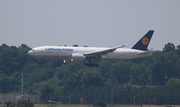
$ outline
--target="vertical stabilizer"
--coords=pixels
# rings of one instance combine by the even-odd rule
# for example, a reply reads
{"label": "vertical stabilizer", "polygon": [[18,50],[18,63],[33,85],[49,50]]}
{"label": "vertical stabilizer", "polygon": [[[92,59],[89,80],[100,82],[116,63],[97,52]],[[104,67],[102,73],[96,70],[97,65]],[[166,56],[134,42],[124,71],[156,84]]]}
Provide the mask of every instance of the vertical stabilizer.
{"label": "vertical stabilizer", "polygon": [[136,43],[132,48],[132,49],[143,50],[143,51],[147,51],[147,48],[150,42],[152,36],[154,32],[154,30],[150,30]]}

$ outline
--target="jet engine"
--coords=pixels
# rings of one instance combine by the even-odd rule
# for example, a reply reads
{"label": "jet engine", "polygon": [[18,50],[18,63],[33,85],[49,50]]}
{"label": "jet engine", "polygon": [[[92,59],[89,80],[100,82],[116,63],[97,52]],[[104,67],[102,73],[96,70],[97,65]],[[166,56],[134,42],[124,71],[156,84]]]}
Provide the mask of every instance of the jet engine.
{"label": "jet engine", "polygon": [[77,53],[73,53],[71,56],[71,59],[64,59],[63,62],[66,63],[80,62],[84,60],[85,59],[87,58],[82,54]]}
{"label": "jet engine", "polygon": [[71,57],[71,61],[74,62],[80,62],[86,59],[86,57],[82,54],[77,53],[73,53]]}

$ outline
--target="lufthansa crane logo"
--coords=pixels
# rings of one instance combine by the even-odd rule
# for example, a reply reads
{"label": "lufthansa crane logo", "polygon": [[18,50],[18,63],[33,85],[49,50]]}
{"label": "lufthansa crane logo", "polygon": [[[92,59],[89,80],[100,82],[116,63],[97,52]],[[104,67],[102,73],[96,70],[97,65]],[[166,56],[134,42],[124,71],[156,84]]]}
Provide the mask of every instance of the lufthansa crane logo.
{"label": "lufthansa crane logo", "polygon": [[147,37],[143,37],[145,38],[142,38],[142,43],[143,45],[147,45],[149,43],[149,39]]}

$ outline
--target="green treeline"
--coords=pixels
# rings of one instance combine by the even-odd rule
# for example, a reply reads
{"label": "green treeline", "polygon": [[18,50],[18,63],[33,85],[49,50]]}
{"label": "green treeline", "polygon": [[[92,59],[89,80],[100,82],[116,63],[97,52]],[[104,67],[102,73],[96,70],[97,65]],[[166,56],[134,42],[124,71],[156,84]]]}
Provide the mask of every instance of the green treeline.
{"label": "green treeline", "polygon": [[24,94],[35,94],[40,95],[41,103],[48,103],[49,100],[65,103],[70,103],[74,104],[81,103],[90,104],[99,100],[102,100],[109,104],[113,101],[114,104],[140,104],[140,96],[142,96],[144,104],[180,104],[180,44],[176,48],[173,43],[168,43],[164,45],[163,51],[159,51],[155,52],[155,55],[148,57],[133,60],[121,61],[99,61],[99,67],[90,68],[81,63],[67,64],[63,64],[63,60],[57,60],[37,59],[30,56],[26,53],[31,49],[27,45],[23,44],[20,47],[10,46],[3,44],[0,47],[0,94],[7,94],[20,93],[21,89],[21,72],[24,72]]}

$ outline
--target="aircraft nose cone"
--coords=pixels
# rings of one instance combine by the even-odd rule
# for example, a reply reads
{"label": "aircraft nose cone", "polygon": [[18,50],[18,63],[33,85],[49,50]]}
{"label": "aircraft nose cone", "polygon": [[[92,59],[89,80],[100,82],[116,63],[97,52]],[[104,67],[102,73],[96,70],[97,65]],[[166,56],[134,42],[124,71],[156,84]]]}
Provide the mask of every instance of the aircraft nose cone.
{"label": "aircraft nose cone", "polygon": [[29,56],[31,53],[31,51],[28,51]]}
{"label": "aircraft nose cone", "polygon": [[33,55],[34,52],[30,50],[28,53],[29,55]]}

